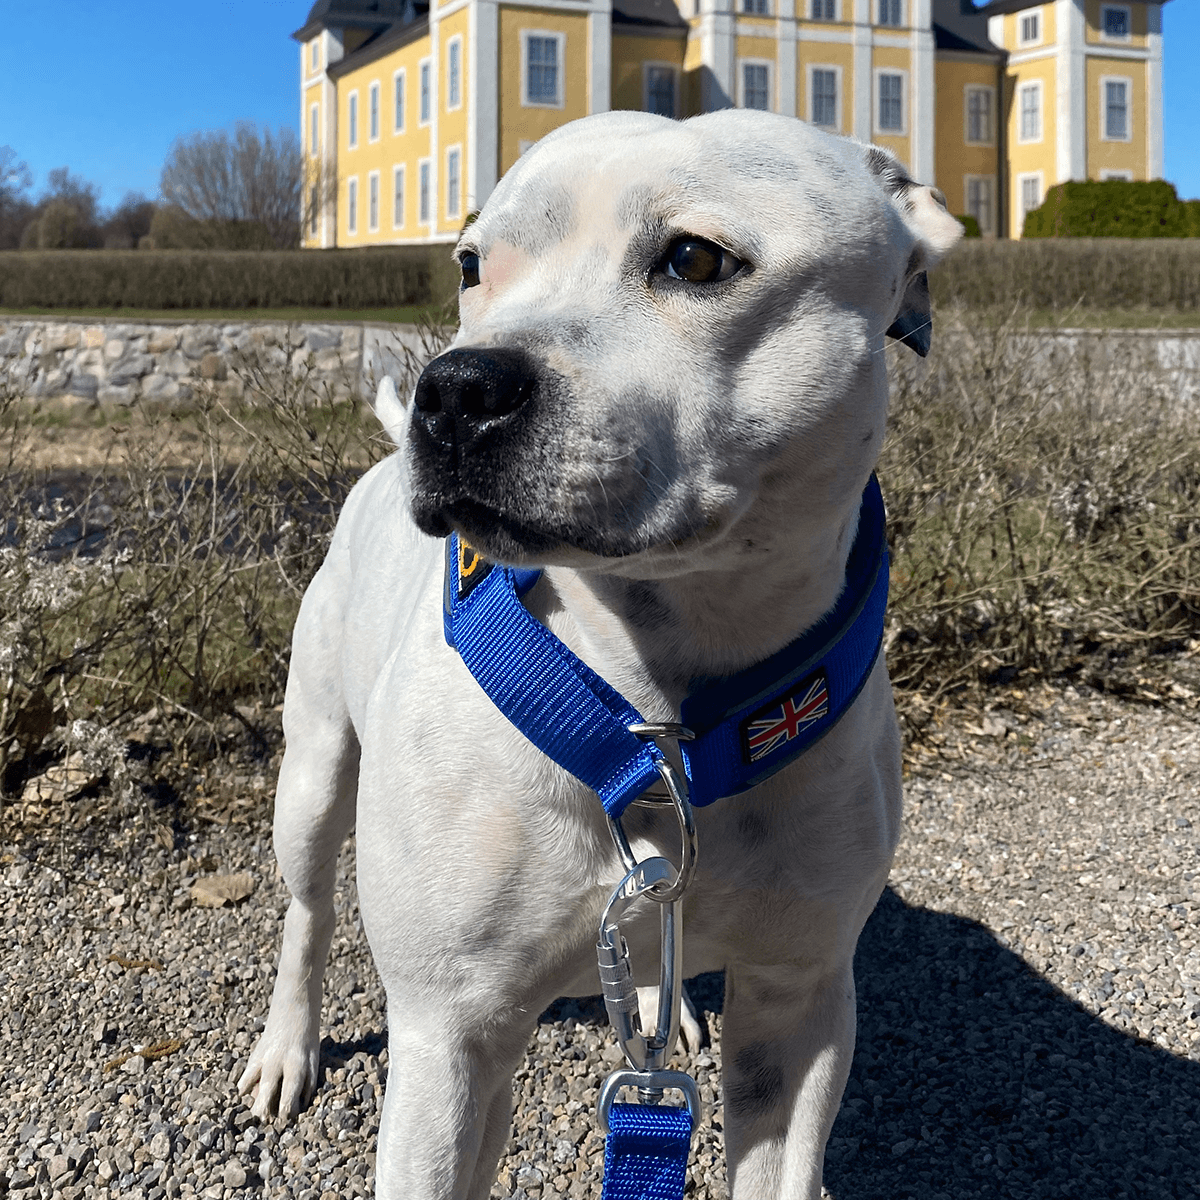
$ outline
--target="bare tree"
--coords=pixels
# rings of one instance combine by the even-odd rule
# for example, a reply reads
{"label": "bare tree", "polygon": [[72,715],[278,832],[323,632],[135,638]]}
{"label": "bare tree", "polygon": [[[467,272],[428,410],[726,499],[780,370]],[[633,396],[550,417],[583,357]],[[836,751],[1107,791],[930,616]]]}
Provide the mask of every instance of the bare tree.
{"label": "bare tree", "polygon": [[93,248],[102,245],[103,237],[100,227],[99,191],[96,185],[72,173],[66,166],[50,170],[46,190],[29,212],[29,218],[21,237],[21,249]]}
{"label": "bare tree", "polygon": [[151,226],[157,206],[140,192],[126,192],[120,204],[109,216],[104,225],[104,245],[106,249],[121,249],[138,248],[142,239],[150,234]]}
{"label": "bare tree", "polygon": [[304,180],[304,158],[295,132],[285,127],[275,133],[248,122],[239,122],[232,131],[200,132],[175,140],[164,166],[160,185],[163,199],[198,224],[202,242],[217,247],[245,248],[257,241],[278,248],[294,247],[299,238]]}
{"label": "bare tree", "polygon": [[4,145],[0,147],[0,249],[14,248],[19,245],[21,234],[32,213],[32,206],[26,194],[32,182],[30,171],[25,163],[19,160],[15,151],[12,147]]}

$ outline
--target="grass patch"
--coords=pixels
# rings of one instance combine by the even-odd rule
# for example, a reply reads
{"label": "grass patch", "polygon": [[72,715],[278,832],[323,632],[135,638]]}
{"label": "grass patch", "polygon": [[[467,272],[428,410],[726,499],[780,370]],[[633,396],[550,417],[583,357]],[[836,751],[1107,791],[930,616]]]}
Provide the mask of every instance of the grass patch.
{"label": "grass patch", "polygon": [[[1068,309],[1032,309],[1021,312],[1021,320],[1031,328],[1042,329],[1167,330],[1200,330],[1200,309],[1096,308],[1075,307]],[[1011,315],[1006,313],[997,318],[1002,322],[1011,320]],[[986,312],[979,315],[985,320],[989,318]]]}

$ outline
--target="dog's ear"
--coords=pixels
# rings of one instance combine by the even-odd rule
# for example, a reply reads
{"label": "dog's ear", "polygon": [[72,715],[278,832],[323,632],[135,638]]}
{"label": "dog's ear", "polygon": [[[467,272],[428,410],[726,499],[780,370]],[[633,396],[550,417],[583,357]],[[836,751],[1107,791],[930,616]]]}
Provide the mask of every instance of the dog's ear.
{"label": "dog's ear", "polygon": [[910,178],[900,162],[888,151],[875,145],[866,149],[866,164],[895,203],[900,215],[915,237],[915,245],[907,265],[900,308],[886,334],[906,344],[922,357],[928,354],[931,343],[932,319],[930,297],[926,272],[944,257],[963,235],[962,223],[948,213],[944,195],[938,189],[919,185]]}
{"label": "dog's ear", "polygon": [[374,412],[387,433],[397,447],[402,447],[409,417],[399,398],[394,381],[386,375],[379,384],[374,404]]}

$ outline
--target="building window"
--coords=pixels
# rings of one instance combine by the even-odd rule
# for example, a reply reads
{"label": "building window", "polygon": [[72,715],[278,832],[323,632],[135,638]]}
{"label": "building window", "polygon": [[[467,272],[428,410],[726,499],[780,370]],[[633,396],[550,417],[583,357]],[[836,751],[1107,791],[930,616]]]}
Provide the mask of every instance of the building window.
{"label": "building window", "polygon": [[310,48],[310,70],[315,73],[318,70],[320,61],[320,39],[318,38],[312,41]]}
{"label": "building window", "polygon": [[525,65],[523,76],[525,94],[522,103],[529,106],[544,106],[561,107],[563,103],[561,62],[565,35],[546,32],[527,32],[523,42]]}
{"label": "building window", "polygon": [[446,212],[448,218],[458,218],[461,214],[461,150],[457,146],[447,150],[446,163]]}
{"label": "building window", "polygon": [[836,20],[836,0],[810,0],[810,14],[812,20]]}
{"label": "building window", "polygon": [[981,233],[988,234],[993,233],[993,180],[989,177],[967,176],[965,182],[966,210],[977,221]]}
{"label": "building window", "polygon": [[380,87],[378,81],[370,84],[369,93],[369,139],[372,143],[380,138]]}
{"label": "building window", "polygon": [[675,94],[676,90],[676,71],[671,65],[647,63],[645,67],[644,83],[645,87],[645,111],[673,119],[676,114]]}
{"label": "building window", "polygon": [[1107,39],[1124,41],[1129,39],[1131,32],[1131,15],[1129,7],[1113,5],[1102,5],[1101,12],[1101,29],[1103,36]]}
{"label": "building window", "polygon": [[904,127],[903,101],[904,77],[899,73],[880,72],[877,77],[878,81],[878,129],[883,132],[903,133]]}
{"label": "building window", "polygon": [[1023,85],[1019,89],[1019,142],[1039,142],[1042,138],[1041,93],[1041,82],[1035,82]]}
{"label": "building window", "polygon": [[834,69],[813,67],[811,74],[811,122],[815,125],[835,129],[838,125],[837,100],[837,74]]}
{"label": "building window", "polygon": [[430,122],[431,114],[431,64],[428,59],[420,63],[420,76],[419,124],[424,125]]}
{"label": "building window", "polygon": [[351,92],[348,101],[348,148],[355,148],[358,143],[358,92]]}
{"label": "building window", "polygon": [[394,133],[403,133],[405,124],[405,95],[406,75],[404,70],[395,72],[394,81]]}
{"label": "building window", "polygon": [[1108,78],[1102,80],[1102,96],[1104,116],[1103,140],[1130,141],[1129,99],[1130,90],[1130,81],[1126,79],[1114,79]]}
{"label": "building window", "polygon": [[310,154],[315,156],[318,152],[319,148],[319,106],[313,105],[310,109]]}
{"label": "building window", "polygon": [[318,231],[318,184],[312,184],[310,191],[310,232],[314,237]]}
{"label": "building window", "polygon": [[448,50],[447,108],[452,110],[461,107],[461,53],[462,43],[461,38],[456,36],[449,41]]}
{"label": "building window", "polygon": [[348,233],[352,235],[356,234],[358,226],[357,215],[358,191],[358,182],[356,178],[350,178],[348,182],[347,209],[347,225]]}
{"label": "building window", "polygon": [[1133,182],[1133,172],[1129,170],[1118,170],[1109,169],[1100,171],[1100,181],[1118,181]]}
{"label": "building window", "polygon": [[992,123],[992,112],[993,92],[990,87],[967,87],[966,92],[966,142],[976,144],[991,144],[993,140]]}
{"label": "building window", "polygon": [[1041,39],[1040,12],[1035,11],[1018,15],[1018,35],[1019,45],[1026,46],[1039,43]]}
{"label": "building window", "polygon": [[877,0],[878,25],[887,26],[902,26],[901,0]]}
{"label": "building window", "polygon": [[405,222],[404,193],[405,169],[403,165],[398,165],[393,168],[393,212],[392,223],[394,229],[403,228]]}
{"label": "building window", "polygon": [[372,233],[378,231],[379,225],[379,173],[375,171],[368,174],[368,228]]}
{"label": "building window", "polygon": [[769,5],[768,0],[743,0],[742,7],[743,14],[751,15],[769,15]]}
{"label": "building window", "polygon": [[749,109],[770,110],[770,86],[768,65],[760,63],[742,63],[743,107]]}
{"label": "building window", "polygon": [[430,220],[431,205],[430,201],[431,179],[431,165],[429,160],[422,160],[419,164],[419,189],[418,202],[419,208],[418,217],[420,224],[428,224]]}
{"label": "building window", "polygon": [[1027,215],[1042,204],[1042,181],[1040,172],[1019,176],[1020,202],[1022,222]]}

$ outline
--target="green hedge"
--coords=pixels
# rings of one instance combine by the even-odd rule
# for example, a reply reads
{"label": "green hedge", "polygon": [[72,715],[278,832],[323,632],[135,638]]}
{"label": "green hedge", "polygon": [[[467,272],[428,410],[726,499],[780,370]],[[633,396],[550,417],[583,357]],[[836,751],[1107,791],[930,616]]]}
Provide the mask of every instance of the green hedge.
{"label": "green hedge", "polygon": [[974,309],[1019,304],[1032,308],[1151,308],[1192,310],[1200,307],[1200,239],[1117,239],[1067,238],[1020,241],[963,241],[930,276],[930,287],[937,303],[958,302]]}
{"label": "green hedge", "polygon": [[1023,230],[1024,238],[1075,237],[1176,238],[1200,235],[1196,226],[1197,204],[1179,201],[1174,185],[1164,181],[1138,181],[1108,180],[1064,183],[1049,188],[1041,206],[1026,215]]}
{"label": "green hedge", "polygon": [[448,245],[304,251],[114,251],[100,250],[10,251],[0,253],[0,308],[252,309],[257,308],[318,307],[356,309],[423,304],[446,299],[455,291],[457,276]]}

